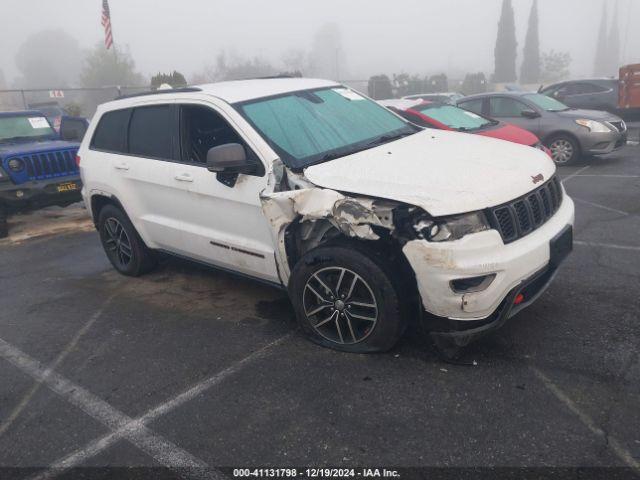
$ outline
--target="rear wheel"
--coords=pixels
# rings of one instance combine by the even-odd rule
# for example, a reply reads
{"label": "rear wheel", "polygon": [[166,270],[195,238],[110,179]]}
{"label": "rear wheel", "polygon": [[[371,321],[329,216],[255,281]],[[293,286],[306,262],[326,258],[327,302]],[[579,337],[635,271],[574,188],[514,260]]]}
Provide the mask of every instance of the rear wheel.
{"label": "rear wheel", "polygon": [[395,345],[405,329],[405,323],[402,318],[399,296],[392,280],[393,274],[378,260],[358,250],[340,246],[318,248],[306,254],[294,268],[290,282],[290,292],[298,321],[303,330],[312,341],[326,347],[342,351],[360,353],[387,351]]}
{"label": "rear wheel", "polygon": [[578,143],[571,137],[567,135],[558,135],[553,137],[547,142],[547,146],[551,152],[552,160],[558,165],[568,165],[576,162],[580,156],[580,149]]}
{"label": "rear wheel", "polygon": [[156,261],[151,250],[147,248],[133,226],[130,220],[122,210],[112,205],[108,205],[101,209],[99,216],[98,227],[102,244],[108,258],[116,270],[123,275],[132,276],[139,276],[153,269],[156,265]]}

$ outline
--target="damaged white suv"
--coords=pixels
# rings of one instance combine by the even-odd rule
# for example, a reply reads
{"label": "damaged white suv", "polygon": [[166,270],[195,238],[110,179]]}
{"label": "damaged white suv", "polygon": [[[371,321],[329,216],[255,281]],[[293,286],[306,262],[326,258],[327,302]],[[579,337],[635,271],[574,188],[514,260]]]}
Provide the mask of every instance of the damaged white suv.
{"label": "damaged white suv", "polygon": [[382,351],[393,347],[411,319],[420,316],[430,325],[433,335],[460,345],[500,324],[531,303],[543,292],[572,246],[574,206],[555,175],[555,166],[544,152],[510,143],[478,136],[416,127],[365,97],[341,85],[325,80],[279,78],[228,82],[125,98],[100,106],[79,151],[84,201],[92,214],[108,258],[119,273],[136,276],[148,271],[155,265],[155,252],[167,252],[287,288],[301,326],[313,341],[335,349],[354,352]]}

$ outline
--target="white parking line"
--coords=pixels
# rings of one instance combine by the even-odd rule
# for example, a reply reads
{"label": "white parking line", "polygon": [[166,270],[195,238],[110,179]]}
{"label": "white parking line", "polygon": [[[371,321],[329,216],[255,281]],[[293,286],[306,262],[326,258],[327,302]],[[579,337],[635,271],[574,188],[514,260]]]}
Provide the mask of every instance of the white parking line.
{"label": "white parking line", "polygon": [[598,427],[593,419],[576,405],[569,396],[562,391],[559,387],[542,372],[535,367],[530,367],[536,376],[544,385],[549,390],[571,411],[575,414],[586,427],[593,433],[604,438],[607,444],[621,461],[636,471],[640,473],[640,464],[626,448],[616,439]]}
{"label": "white parking line", "polygon": [[[38,362],[0,338],[0,356],[35,379],[41,382],[54,392],[111,430],[123,430],[122,436],[163,465],[170,468],[188,472],[197,478],[219,478],[206,463],[178,447],[166,439],[141,425],[133,429],[124,429],[134,421],[104,401],[50,369],[42,367]],[[38,478],[52,478],[61,472],[51,469]]]}
{"label": "white parking line", "polygon": [[564,178],[561,182],[564,183],[571,179],[577,176],[588,169],[591,166],[586,166],[578,170],[572,174]]}
{"label": "white parking line", "polygon": [[576,240],[574,242],[576,245],[592,247],[605,248],[632,251],[640,251],[640,246],[628,246],[613,244],[606,243],[588,242]]}
{"label": "white parking line", "polygon": [[640,175],[615,174],[575,174],[566,178],[565,181],[571,178],[578,177],[582,177],[603,178],[640,178]]}
{"label": "white parking line", "polygon": [[626,216],[630,215],[630,213],[610,207],[596,203],[581,199],[574,197],[576,196],[571,196],[571,198],[575,201],[598,208],[605,210],[622,215]]}
{"label": "white parking line", "polygon": [[[115,293],[108,297],[99,309],[94,313],[80,330],[76,334],[69,343],[52,363],[48,367],[45,371],[45,375],[56,369],[77,344],[80,339],[100,317],[108,305],[116,295]],[[0,426],[0,437],[5,432],[18,417],[30,401],[33,396],[38,392],[43,383],[43,379],[39,379],[13,410],[7,418]]]}
{"label": "white parking line", "polygon": [[[80,449],[53,463],[48,470],[32,478],[33,479],[43,480],[52,478],[64,471],[82,464],[88,459],[98,454],[123,438],[130,440],[135,445],[139,447],[138,443],[146,443],[144,436],[139,439],[141,432],[148,431],[147,424],[179,407],[212,387],[218,384],[250,363],[262,358],[268,351],[291,336],[291,332],[281,337],[218,373],[206,379],[173,398],[152,409],[135,419],[130,419],[125,423],[102,437],[96,439]],[[210,478],[218,474],[210,469],[206,472]],[[175,466],[170,461],[164,464],[171,467]]]}

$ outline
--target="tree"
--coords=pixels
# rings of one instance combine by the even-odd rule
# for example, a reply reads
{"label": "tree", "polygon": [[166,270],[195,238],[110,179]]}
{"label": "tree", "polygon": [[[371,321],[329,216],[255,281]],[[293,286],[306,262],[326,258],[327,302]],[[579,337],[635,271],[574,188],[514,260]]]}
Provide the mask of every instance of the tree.
{"label": "tree", "polygon": [[116,54],[115,49],[106,50],[103,43],[99,42],[86,56],[84,66],[80,76],[80,82],[83,87],[126,86],[140,86],[146,83],[143,76],[135,70],[135,64],[128,50],[119,49]]}
{"label": "tree", "polygon": [[517,80],[516,68],[517,46],[514,11],[511,0],[503,0],[501,16],[498,26],[498,33],[494,52],[495,56],[495,63],[494,82],[500,83],[513,82]]}
{"label": "tree", "polygon": [[463,93],[466,95],[470,95],[480,93],[485,93],[487,90],[487,81],[484,73],[481,72],[473,74],[471,73],[466,75],[461,88]]}
{"label": "tree", "polygon": [[438,93],[443,92],[447,92],[449,89],[448,83],[448,79],[447,75],[443,73],[444,74],[432,75],[428,80],[428,88],[430,92]]}
{"label": "tree", "polygon": [[82,54],[77,40],[61,30],[45,30],[28,36],[18,49],[15,58],[15,62],[21,75],[16,80],[16,85],[22,88],[56,88],[73,86],[77,85],[82,63]]}
{"label": "tree", "polygon": [[307,70],[308,64],[307,55],[304,50],[296,49],[290,49],[282,55],[282,62],[284,66],[286,71],[293,72],[299,72],[301,73]]}
{"label": "tree", "polygon": [[572,61],[571,55],[567,52],[556,52],[553,50],[542,54],[542,80],[546,83],[554,83],[565,79],[570,76],[570,72],[569,68]]}
{"label": "tree", "polygon": [[608,53],[606,57],[607,61],[607,66],[605,74],[606,76],[614,75],[618,72],[620,65],[620,41],[618,7],[617,1],[615,4],[615,8],[609,33],[607,49]]}
{"label": "tree", "polygon": [[603,5],[603,10],[596,48],[596,51],[594,67],[594,76],[605,76],[607,71],[608,41],[607,31],[608,23],[607,18],[608,16],[606,0]]}
{"label": "tree", "polygon": [[537,0],[533,0],[529,21],[528,29],[526,37],[523,55],[523,62],[521,68],[520,82],[524,84],[532,84],[540,81],[541,68],[540,61],[539,30],[539,20]]}
{"label": "tree", "polygon": [[168,84],[173,88],[179,88],[187,86],[187,82],[183,74],[175,70],[170,74],[159,73],[151,78],[151,88],[156,89],[164,84]]}
{"label": "tree", "polygon": [[338,25],[334,23],[327,23],[321,27],[315,34],[312,42],[312,47],[309,56],[309,69],[312,74],[321,77],[330,78],[336,80],[340,80],[340,78],[347,78],[346,65],[344,50],[342,44],[342,36],[341,31]]}
{"label": "tree", "polygon": [[393,97],[392,86],[390,79],[387,75],[382,74],[370,77],[368,84],[368,95],[375,100],[380,100],[389,99]]}

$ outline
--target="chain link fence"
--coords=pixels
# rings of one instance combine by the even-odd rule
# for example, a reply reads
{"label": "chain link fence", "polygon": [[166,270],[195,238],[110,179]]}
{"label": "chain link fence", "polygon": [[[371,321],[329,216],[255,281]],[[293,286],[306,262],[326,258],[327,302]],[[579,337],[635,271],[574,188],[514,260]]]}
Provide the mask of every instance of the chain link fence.
{"label": "chain link fence", "polygon": [[64,110],[67,115],[80,116],[91,118],[100,104],[117,98],[122,95],[138,93],[149,90],[149,86],[115,86],[113,87],[85,88],[68,88],[62,89],[58,88],[44,89],[14,89],[0,90],[0,111],[12,111],[33,109],[37,110],[46,107],[58,107]]}

